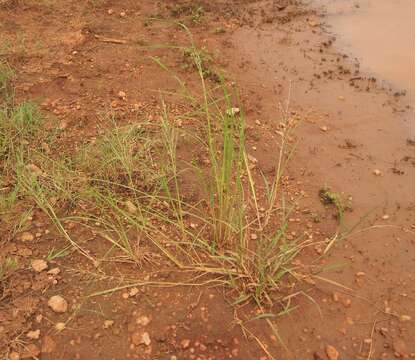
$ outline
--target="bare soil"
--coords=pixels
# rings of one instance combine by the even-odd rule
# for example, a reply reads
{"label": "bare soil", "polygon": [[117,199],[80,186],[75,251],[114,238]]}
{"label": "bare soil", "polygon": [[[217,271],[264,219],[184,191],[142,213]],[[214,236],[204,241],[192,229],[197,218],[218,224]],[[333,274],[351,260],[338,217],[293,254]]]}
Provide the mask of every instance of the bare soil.
{"label": "bare soil", "polygon": [[[311,280],[295,285],[292,310],[274,320],[280,339],[272,332],[265,318],[249,321],[259,313],[254,304],[232,305],[235,294],[201,274],[195,286],[194,274],[183,273],[150,247],[141,267],[129,264],[107,263],[97,268],[76,252],[49,262],[49,269],[60,268],[60,273],[34,272],[30,265],[33,259],[45,258],[52,248],[61,249],[65,242],[45,215],[36,210],[24,230],[34,236],[25,242],[21,232],[2,244],[0,259],[17,258],[20,265],[1,285],[0,322],[0,354],[5,359],[31,358],[52,359],[386,359],[415,357],[415,200],[414,196],[415,150],[407,128],[414,115],[405,98],[359,70],[359,64],[335,48],[336,40],[324,30],[324,17],[315,10],[294,1],[202,1],[203,15],[183,1],[34,1],[0,1],[1,56],[15,69],[14,85],[17,99],[33,99],[39,103],[46,118],[60,130],[51,154],[73,150],[99,136],[103,124],[100,115],[111,109],[124,122],[132,122],[137,116],[155,118],[160,111],[160,90],[175,90],[175,80],[148,57],[158,56],[191,84],[194,78],[184,62],[183,54],[163,45],[188,43],[187,34],[171,25],[171,21],[184,21],[192,32],[195,42],[213,54],[215,67],[221,69],[240,91],[248,123],[248,148],[263,173],[271,172],[277,155],[276,132],[281,107],[289,106],[291,115],[301,120],[295,135],[298,141],[297,151],[291,161],[285,188],[289,197],[301,197],[301,206],[292,217],[293,231],[306,232],[318,241],[334,236],[338,228],[335,208],[321,203],[319,192],[325,186],[340,194],[347,206],[343,225],[353,231],[326,254],[317,246],[305,251],[296,262],[323,265],[323,271]],[[58,293],[70,304],[64,313],[55,313],[48,305],[48,299]],[[12,220],[6,216],[0,220],[0,237],[7,238]],[[86,244],[91,253],[106,252],[96,238]],[[188,197],[198,190],[197,180],[189,179]],[[75,237],[85,240],[85,233],[68,223]],[[103,294],[99,291],[135,284],[127,288]],[[28,332],[40,330],[40,335],[30,340]],[[55,324],[66,323],[64,330],[58,331]]]}

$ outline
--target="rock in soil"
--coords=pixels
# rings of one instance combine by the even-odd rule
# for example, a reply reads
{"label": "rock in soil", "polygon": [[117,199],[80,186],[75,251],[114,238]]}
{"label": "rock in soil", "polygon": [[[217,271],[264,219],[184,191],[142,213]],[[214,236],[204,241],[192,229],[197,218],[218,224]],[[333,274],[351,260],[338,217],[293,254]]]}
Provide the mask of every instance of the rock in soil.
{"label": "rock in soil", "polygon": [[330,345],[329,344],[326,348],[326,353],[329,359],[330,360],[338,360],[339,356],[339,354],[336,348]]}
{"label": "rock in soil", "polygon": [[142,333],[140,332],[136,332],[132,334],[131,339],[132,343],[137,346],[143,344],[147,346],[148,346],[151,344],[151,340],[149,334],[146,332]]}
{"label": "rock in soil", "polygon": [[48,302],[48,306],[55,312],[58,313],[62,313],[66,312],[68,308],[68,304],[66,300],[61,296],[59,295],[55,295],[50,298]]}
{"label": "rock in soil", "polygon": [[29,339],[31,339],[35,340],[39,339],[40,335],[40,331],[38,328],[37,330],[33,330],[28,332],[26,335]]}
{"label": "rock in soil", "polygon": [[34,235],[29,232],[25,232],[21,234],[20,239],[21,241],[25,242],[29,242],[34,240]]}
{"label": "rock in soil", "polygon": [[41,259],[36,259],[31,262],[31,265],[34,271],[39,273],[47,269],[48,267],[48,265],[46,261]]}

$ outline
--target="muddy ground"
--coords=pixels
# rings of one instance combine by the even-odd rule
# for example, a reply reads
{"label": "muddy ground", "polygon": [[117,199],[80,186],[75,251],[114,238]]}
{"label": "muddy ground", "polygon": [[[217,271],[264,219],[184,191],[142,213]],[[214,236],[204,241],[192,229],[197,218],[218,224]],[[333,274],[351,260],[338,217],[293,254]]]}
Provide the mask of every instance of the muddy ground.
{"label": "muddy ground", "polygon": [[[335,37],[325,30],[323,14],[295,1],[207,1],[189,5],[183,1],[39,1],[0,1],[1,57],[15,69],[13,81],[17,100],[32,99],[40,104],[43,114],[60,132],[50,152],[76,151],[77,147],[98,137],[102,124],[100,115],[111,108],[123,122],[131,122],[139,116],[156,118],[160,110],[160,91],[175,91],[176,81],[148,57],[158,56],[191,85],[195,79],[181,52],[170,48],[167,44],[189,44],[188,34],[171,23],[181,21],[188,26],[196,43],[212,54],[214,67],[224,72],[229,83],[239,89],[248,124],[248,151],[257,161],[257,167],[264,173],[272,171],[277,153],[276,133],[283,108],[300,121],[294,136],[298,144],[289,166],[285,187],[288,197],[301,197],[300,205],[290,219],[294,231],[307,233],[316,243],[293,261],[318,265],[321,271],[312,278],[297,282],[286,295],[294,294],[290,310],[271,320],[278,332],[272,331],[266,318],[251,319],[261,313],[253,303],[233,304],[235,294],[228,288],[209,281],[209,276],[199,275],[195,284],[194,277],[179,270],[149,246],[147,261],[140,265],[109,263],[96,267],[77,252],[49,261],[47,270],[34,272],[33,259],[45,259],[51,250],[64,248],[65,241],[47,217],[36,207],[27,219],[23,231],[10,235],[10,214],[2,215],[0,235],[3,239],[0,259],[15,258],[20,266],[2,281],[0,313],[0,352],[4,359],[34,358],[51,359],[386,359],[415,357],[415,287],[414,283],[415,239],[415,146],[409,130],[414,113],[398,89],[393,89],[359,70],[358,62],[337,50]],[[318,191],[327,187],[339,194],[346,205],[340,231],[335,207],[322,204]],[[54,295],[61,295],[69,304],[61,314],[52,310],[47,301]],[[317,244],[337,234],[339,239],[327,253]],[[96,239],[86,244],[91,254],[105,251]],[[188,179],[188,197],[198,190],[197,179]],[[86,236],[75,224],[66,225],[79,240]],[[102,294],[96,292],[127,285],[125,289]],[[24,213],[26,204],[22,203],[17,210]]]}

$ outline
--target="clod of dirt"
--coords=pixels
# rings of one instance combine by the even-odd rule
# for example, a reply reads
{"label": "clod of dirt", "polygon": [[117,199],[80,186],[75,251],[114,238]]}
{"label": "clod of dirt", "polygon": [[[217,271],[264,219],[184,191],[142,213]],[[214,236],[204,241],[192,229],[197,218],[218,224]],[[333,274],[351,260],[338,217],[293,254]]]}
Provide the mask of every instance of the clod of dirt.
{"label": "clod of dirt", "polygon": [[48,267],[48,265],[46,261],[41,259],[36,259],[31,262],[31,266],[34,271],[39,273],[47,269]]}
{"label": "clod of dirt", "polygon": [[399,319],[400,319],[401,322],[406,322],[411,320],[411,316],[407,315],[401,315]]}
{"label": "clod of dirt", "polygon": [[56,296],[52,296],[48,301],[48,305],[54,312],[58,313],[62,313],[66,312],[68,308],[68,304],[66,300],[61,296],[59,295],[54,295]]}
{"label": "clod of dirt", "polygon": [[40,349],[34,344],[28,344],[27,346],[26,344],[25,351],[22,353],[21,358],[22,359],[33,358],[37,358],[40,353]]}
{"label": "clod of dirt", "polygon": [[338,360],[339,356],[339,354],[337,350],[334,346],[328,345],[325,350],[326,350],[327,357],[331,360]]}
{"label": "clod of dirt", "polygon": [[16,352],[11,352],[9,355],[9,360],[20,360],[20,354]]}
{"label": "clod of dirt", "polygon": [[35,177],[42,176],[43,174],[42,170],[36,165],[34,164],[28,164],[27,166],[26,164],[26,169],[31,172],[31,174],[35,176]]}
{"label": "clod of dirt", "polygon": [[130,296],[128,297],[133,297],[137,295],[139,293],[139,289],[136,287],[132,288],[131,288],[128,294]]}
{"label": "clod of dirt", "polygon": [[189,348],[190,344],[190,340],[189,339],[186,339],[182,340],[180,344],[181,344],[182,349],[186,349]]}
{"label": "clod of dirt", "polygon": [[129,200],[128,199],[125,203],[126,208],[129,213],[134,214],[137,212],[137,207]]}
{"label": "clod of dirt", "polygon": [[408,354],[408,352],[406,344],[401,338],[398,338],[393,340],[393,350],[394,350],[396,355],[400,357],[406,357]]}
{"label": "clod of dirt", "polygon": [[55,324],[55,329],[58,331],[62,331],[66,328],[66,324],[62,322],[59,322]]}
{"label": "clod of dirt", "polygon": [[47,335],[43,337],[41,341],[41,352],[44,353],[51,353],[55,350],[56,346],[56,344],[52,337]]}
{"label": "clod of dirt", "polygon": [[29,241],[33,241],[34,239],[34,235],[29,232],[23,232],[20,237],[20,240],[24,242]]}
{"label": "clod of dirt", "polygon": [[149,317],[145,316],[140,316],[136,319],[136,323],[139,325],[143,326],[147,326],[149,324],[151,320],[150,321]]}
{"label": "clod of dirt", "polygon": [[234,116],[239,114],[240,112],[240,108],[234,107],[235,108],[228,109],[226,112],[228,116]]}
{"label": "clod of dirt", "polygon": [[147,346],[148,346],[151,344],[151,340],[150,335],[146,332],[140,333],[142,332],[137,332],[132,334],[131,339],[132,343],[137,346],[143,344]]}
{"label": "clod of dirt", "polygon": [[47,273],[50,275],[56,276],[57,275],[61,272],[60,268],[56,268],[58,267],[50,269]]}
{"label": "clod of dirt", "polygon": [[33,330],[28,332],[26,335],[29,339],[36,340],[40,338],[40,331],[38,328],[37,330]]}
{"label": "clod of dirt", "polygon": [[106,329],[110,328],[112,325],[113,327],[114,321],[112,320],[105,320],[104,323],[103,328]]}

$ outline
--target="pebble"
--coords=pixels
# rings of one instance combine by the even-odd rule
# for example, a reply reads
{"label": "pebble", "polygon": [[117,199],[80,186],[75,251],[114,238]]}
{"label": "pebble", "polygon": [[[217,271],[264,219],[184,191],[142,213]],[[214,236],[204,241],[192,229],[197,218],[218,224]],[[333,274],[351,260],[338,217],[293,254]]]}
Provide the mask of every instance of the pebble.
{"label": "pebble", "polygon": [[139,289],[136,287],[132,287],[134,288],[131,288],[128,294],[130,297],[134,297],[135,296],[139,293]]}
{"label": "pebble", "polygon": [[121,99],[125,100],[126,97],[126,93],[123,91],[119,91],[118,93],[118,97]]}
{"label": "pebble", "polygon": [[61,296],[59,295],[54,295],[56,296],[52,296],[48,301],[48,305],[54,312],[58,313],[62,313],[66,312],[68,308],[68,304],[66,300]]}
{"label": "pebble", "polygon": [[334,346],[328,345],[325,350],[326,350],[327,358],[328,356],[329,360],[338,360],[339,356],[339,354],[337,350]]}
{"label": "pebble", "polygon": [[226,112],[228,116],[234,116],[240,113],[240,109],[236,107],[230,109],[229,108]]}
{"label": "pebble", "polygon": [[383,221],[384,220],[388,220],[389,219],[389,215],[386,214],[382,216]]}
{"label": "pebble", "polygon": [[20,360],[20,354],[16,352],[11,352],[9,355],[9,360]]}
{"label": "pebble", "polygon": [[106,329],[107,329],[113,326],[114,322],[113,320],[105,320],[104,323],[103,328]]}
{"label": "pebble", "polygon": [[407,315],[401,315],[400,317],[400,321],[402,322],[406,322],[411,320],[411,316]]}
{"label": "pebble", "polygon": [[108,12],[109,15],[111,15],[115,12],[114,11],[113,9],[109,9]]}
{"label": "pebble", "polygon": [[328,127],[326,126],[321,126],[320,129],[321,131],[326,132],[328,131]]}
{"label": "pebble", "polygon": [[38,328],[37,330],[33,330],[28,332],[26,335],[29,339],[36,340],[40,338],[40,331]]}
{"label": "pebble", "polygon": [[129,213],[134,214],[137,212],[137,207],[129,200],[128,199],[125,203],[126,208]]}
{"label": "pebble", "polygon": [[181,344],[182,349],[186,349],[189,348],[190,344],[190,340],[189,339],[186,339],[182,340],[180,344]]}
{"label": "pebble", "polygon": [[59,331],[63,331],[66,327],[66,324],[62,322],[59,322],[55,324],[55,329]]}
{"label": "pebble", "polygon": [[137,324],[143,326],[147,326],[150,322],[151,320],[146,316],[141,316],[137,318],[136,321]]}
{"label": "pebble", "polygon": [[253,233],[251,235],[251,239],[254,240],[256,240],[258,238],[257,234]]}
{"label": "pebble", "polygon": [[60,268],[56,268],[58,267],[51,269],[47,272],[49,275],[53,275],[55,276],[57,275],[61,272]]}
{"label": "pebble", "polygon": [[34,236],[34,235],[29,232],[25,232],[21,234],[20,239],[20,240],[24,242],[29,241],[33,241],[35,237]]}
{"label": "pebble", "polygon": [[374,171],[373,169],[373,174],[376,176],[381,176],[382,174],[382,173],[379,169],[375,169]]}
{"label": "pebble", "polygon": [[148,346],[151,344],[151,340],[150,336],[148,332],[140,333],[142,332],[136,332],[131,335],[131,340],[133,344],[138,346],[139,345],[143,344],[147,346]]}
{"label": "pebble", "polygon": [[31,266],[34,271],[38,273],[39,273],[47,269],[48,267],[48,265],[46,261],[41,259],[36,259],[31,262]]}

